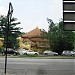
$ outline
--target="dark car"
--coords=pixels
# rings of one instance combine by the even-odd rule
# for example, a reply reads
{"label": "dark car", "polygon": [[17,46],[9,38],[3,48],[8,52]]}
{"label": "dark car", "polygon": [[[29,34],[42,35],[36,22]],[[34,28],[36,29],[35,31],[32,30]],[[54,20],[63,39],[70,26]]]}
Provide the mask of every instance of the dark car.
{"label": "dark car", "polygon": [[[18,55],[19,53],[15,50],[11,48],[7,48],[7,54],[9,54]],[[5,47],[2,51],[2,55],[5,55],[6,53],[6,49]]]}

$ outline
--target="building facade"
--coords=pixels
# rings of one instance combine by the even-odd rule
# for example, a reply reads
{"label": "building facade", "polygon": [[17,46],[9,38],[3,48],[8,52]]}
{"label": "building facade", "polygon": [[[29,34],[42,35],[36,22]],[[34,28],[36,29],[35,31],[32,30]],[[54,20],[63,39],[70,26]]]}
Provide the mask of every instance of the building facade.
{"label": "building facade", "polygon": [[30,48],[37,49],[42,49],[49,48],[48,40],[42,36],[43,34],[44,33],[40,30],[42,29],[39,29],[37,26],[36,28],[27,33],[21,35],[22,41],[24,44],[28,44],[32,47]]}

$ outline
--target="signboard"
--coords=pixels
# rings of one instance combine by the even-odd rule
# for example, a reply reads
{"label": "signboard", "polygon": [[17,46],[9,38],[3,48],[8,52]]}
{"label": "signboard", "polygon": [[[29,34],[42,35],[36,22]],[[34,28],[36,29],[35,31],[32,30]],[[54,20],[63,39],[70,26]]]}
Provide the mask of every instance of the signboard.
{"label": "signboard", "polygon": [[66,12],[65,14],[64,12],[63,18],[64,16],[64,20],[73,21],[75,21],[75,11],[74,13]]}
{"label": "signboard", "polygon": [[63,6],[64,8],[64,10],[73,11],[75,11],[75,2],[64,2]]}
{"label": "signboard", "polygon": [[68,30],[75,31],[75,0],[63,0],[63,20],[64,24],[63,22],[64,26],[64,30]]}
{"label": "signboard", "polygon": [[75,30],[75,22],[65,22],[64,25],[64,30],[68,30],[72,31]]}

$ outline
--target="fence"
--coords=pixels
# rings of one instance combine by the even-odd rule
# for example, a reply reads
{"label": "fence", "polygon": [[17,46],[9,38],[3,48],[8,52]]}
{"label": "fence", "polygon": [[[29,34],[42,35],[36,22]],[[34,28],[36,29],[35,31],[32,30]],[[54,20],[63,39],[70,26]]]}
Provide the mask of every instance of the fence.
{"label": "fence", "polygon": [[[75,74],[74,70],[46,70],[40,69],[38,70],[34,69],[36,70],[32,69],[9,69],[11,68],[7,69],[7,75],[75,75]],[[3,72],[4,74],[4,69],[0,68],[0,75],[4,75]]]}

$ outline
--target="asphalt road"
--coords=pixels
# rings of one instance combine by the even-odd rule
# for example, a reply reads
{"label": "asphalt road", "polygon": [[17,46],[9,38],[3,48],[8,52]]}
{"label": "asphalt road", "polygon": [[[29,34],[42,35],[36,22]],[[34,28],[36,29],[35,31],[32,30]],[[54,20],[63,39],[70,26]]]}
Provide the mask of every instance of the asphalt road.
{"label": "asphalt road", "polygon": [[[75,59],[40,59],[26,58],[8,58],[7,67],[7,73],[10,75],[75,75]],[[5,60],[4,58],[0,58],[0,72],[1,74],[0,75],[4,72],[4,68]]]}

